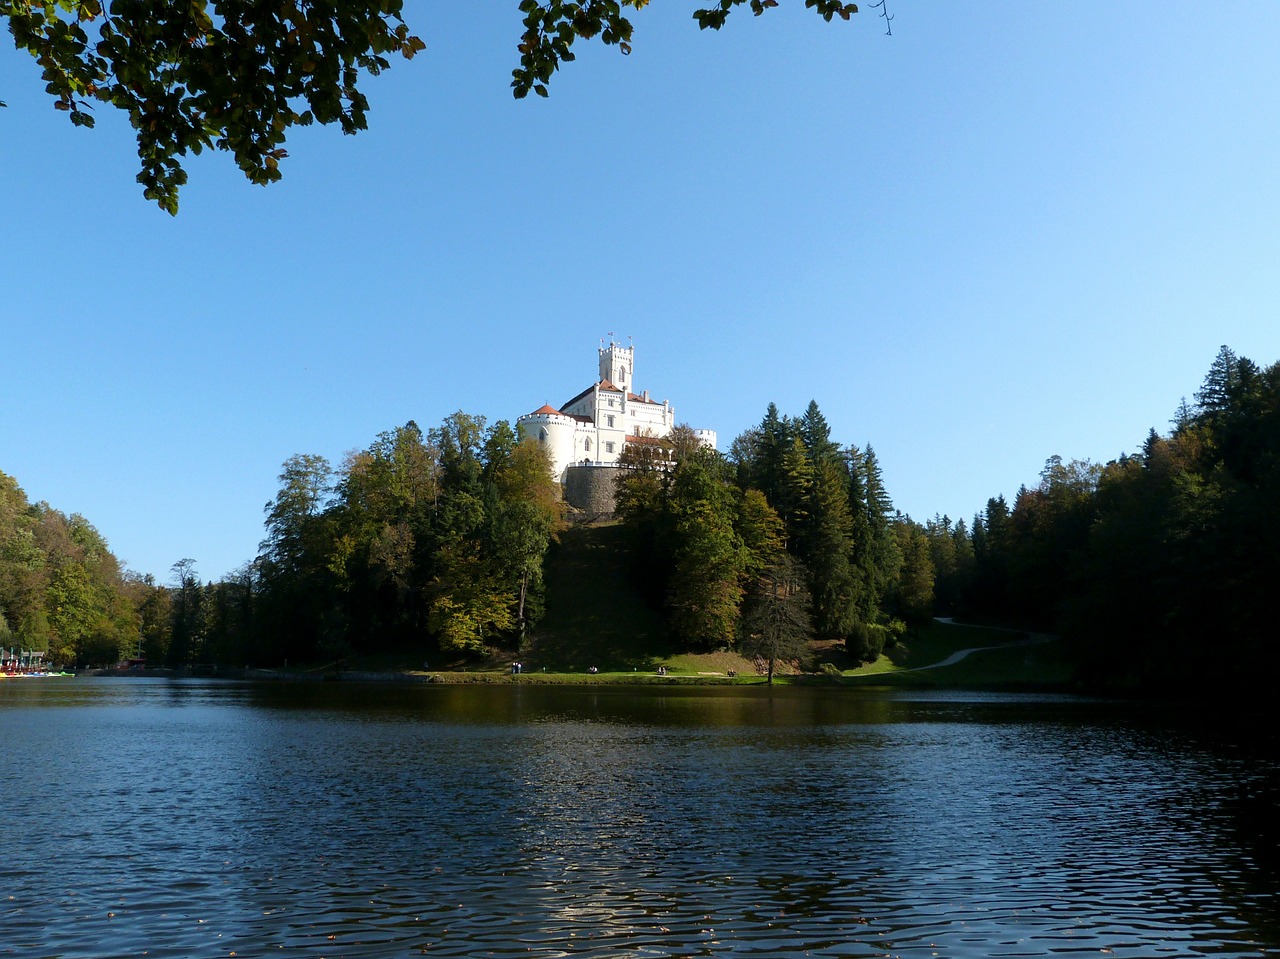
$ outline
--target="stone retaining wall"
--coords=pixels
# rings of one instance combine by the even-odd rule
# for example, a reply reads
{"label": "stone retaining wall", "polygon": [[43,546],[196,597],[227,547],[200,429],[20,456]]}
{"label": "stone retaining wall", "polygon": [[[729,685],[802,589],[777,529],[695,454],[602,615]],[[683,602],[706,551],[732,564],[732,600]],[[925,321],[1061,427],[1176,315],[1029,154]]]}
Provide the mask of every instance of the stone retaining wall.
{"label": "stone retaining wall", "polygon": [[620,472],[616,467],[592,465],[577,465],[566,468],[564,486],[564,500],[569,506],[587,513],[599,515],[610,515],[614,513],[616,504],[615,493],[615,479]]}

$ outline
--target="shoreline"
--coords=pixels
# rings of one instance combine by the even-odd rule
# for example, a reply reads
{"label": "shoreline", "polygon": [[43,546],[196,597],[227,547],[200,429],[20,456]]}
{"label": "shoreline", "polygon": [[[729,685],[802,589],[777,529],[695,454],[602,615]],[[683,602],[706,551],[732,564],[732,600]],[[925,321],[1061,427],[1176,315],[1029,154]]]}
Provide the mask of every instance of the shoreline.
{"label": "shoreline", "polygon": [[[555,672],[524,672],[517,674],[501,671],[397,671],[343,670],[339,672],[303,672],[273,669],[239,668],[121,670],[109,668],[79,669],[74,675],[123,679],[150,678],[247,680],[273,682],[361,682],[403,684],[470,685],[493,684],[522,685],[765,685],[766,676],[660,675],[652,673],[608,673],[586,674]],[[775,675],[775,686],[809,678],[805,676],[779,676]]]}
{"label": "shoreline", "polygon": [[[410,685],[438,685],[707,686],[768,686],[767,674],[751,670],[746,662],[717,662],[679,663],[679,671],[671,672],[676,662],[659,672],[651,665],[641,669],[599,672],[530,670],[514,673],[498,657],[477,668],[415,669],[351,669],[336,662],[308,669],[229,667],[212,664],[181,668],[98,668],[78,671],[77,675],[116,678],[160,677],[177,679],[198,678],[269,682],[353,682]],[[923,665],[836,674],[824,671],[774,673],[774,685],[836,688],[879,687],[980,689],[999,691],[1079,691],[1079,685],[1064,677],[1003,675],[1000,669],[991,670],[989,676],[977,675],[957,676],[955,683],[940,682],[936,671],[961,663],[973,654],[1040,646],[1054,639],[1051,635],[996,628],[966,626],[984,633],[1009,633],[1022,637],[1011,642],[937,650],[938,659]],[[942,618],[943,626],[960,625]]]}
{"label": "shoreline", "polygon": [[[125,671],[110,669],[85,669],[74,675],[126,680],[154,678],[183,679],[210,679],[270,683],[355,683],[397,685],[472,686],[506,685],[510,686],[613,687],[655,686],[688,688],[699,687],[730,687],[769,688],[767,676],[658,675],[651,673],[616,673],[596,674],[439,671],[435,672],[350,670],[339,673],[309,673],[264,669],[181,670],[162,668],[142,671]],[[773,687],[821,689],[948,689],[1000,692],[1056,693],[1081,693],[1086,692],[1070,684],[1018,682],[963,683],[950,686],[922,680],[912,681],[913,669],[860,677],[832,677],[822,674],[775,675]]]}

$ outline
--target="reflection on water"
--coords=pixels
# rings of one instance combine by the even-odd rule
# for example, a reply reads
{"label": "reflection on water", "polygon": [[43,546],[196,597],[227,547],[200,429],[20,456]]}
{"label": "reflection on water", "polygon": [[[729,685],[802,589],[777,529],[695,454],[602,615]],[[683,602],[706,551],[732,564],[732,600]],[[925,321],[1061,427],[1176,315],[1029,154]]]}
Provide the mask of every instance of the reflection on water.
{"label": "reflection on water", "polygon": [[1280,883],[1273,822],[1279,778],[1274,755],[1148,707],[1048,697],[826,690],[293,685],[78,679],[0,685],[0,731],[10,759],[0,767],[0,808],[7,836],[0,862],[0,956],[403,956],[830,956],[1267,955],[1280,953]]}

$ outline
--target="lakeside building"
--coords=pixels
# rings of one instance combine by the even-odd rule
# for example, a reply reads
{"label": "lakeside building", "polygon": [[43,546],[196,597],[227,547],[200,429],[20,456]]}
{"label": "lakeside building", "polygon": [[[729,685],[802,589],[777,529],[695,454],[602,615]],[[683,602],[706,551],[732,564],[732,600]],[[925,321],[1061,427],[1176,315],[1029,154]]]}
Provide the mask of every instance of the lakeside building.
{"label": "lakeside building", "polygon": [[[611,333],[609,342],[598,349],[598,380],[556,408],[548,404],[517,419],[522,434],[536,439],[547,448],[554,477],[564,486],[566,499],[572,505],[604,512],[612,511],[612,476],[627,445],[662,446],[676,424],[675,413],[669,400],[655,401],[647,389],[635,393],[634,347],[613,342]],[[704,445],[715,449],[717,438],[715,430],[699,429],[694,432]],[[609,509],[603,509],[602,491],[607,488]]]}

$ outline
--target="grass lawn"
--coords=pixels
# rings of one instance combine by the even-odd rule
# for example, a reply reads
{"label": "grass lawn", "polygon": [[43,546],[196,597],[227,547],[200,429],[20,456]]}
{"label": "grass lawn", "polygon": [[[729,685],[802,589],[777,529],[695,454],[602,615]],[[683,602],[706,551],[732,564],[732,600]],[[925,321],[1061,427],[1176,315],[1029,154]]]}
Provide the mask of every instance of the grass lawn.
{"label": "grass lawn", "polygon": [[[801,672],[792,665],[781,664],[774,680],[779,685],[825,683],[850,686],[888,686],[930,688],[1040,688],[1066,685],[1074,671],[1058,640],[1036,645],[1018,645],[1025,635],[1008,631],[935,622],[912,634],[873,663],[855,664],[839,642],[815,645],[815,671],[825,662],[840,668],[839,678],[819,672]],[[542,638],[523,656],[495,650],[488,660],[439,664],[429,671],[435,681],[450,683],[629,684],[707,684],[758,685],[766,681],[753,662],[733,652],[694,653],[669,651],[662,640],[643,645],[639,631],[594,648],[583,635],[572,630]],[[381,668],[426,678],[420,663],[363,662],[353,668],[368,670]],[[949,666],[926,669],[962,649],[982,649]],[[519,657],[525,670],[517,677],[510,672],[510,662]],[[598,672],[589,674],[587,664],[597,665]],[[657,675],[657,666],[666,667],[666,675]]]}
{"label": "grass lawn", "polygon": [[[1047,686],[1064,684],[1071,679],[1073,671],[1060,642],[1055,640],[1035,645],[1018,645],[1028,634],[990,628],[933,622],[916,633],[910,634],[895,648],[880,656],[876,662],[845,671],[841,681],[848,684],[941,687]],[[933,669],[920,669],[944,660],[957,651],[971,648],[980,649],[954,664]]]}

